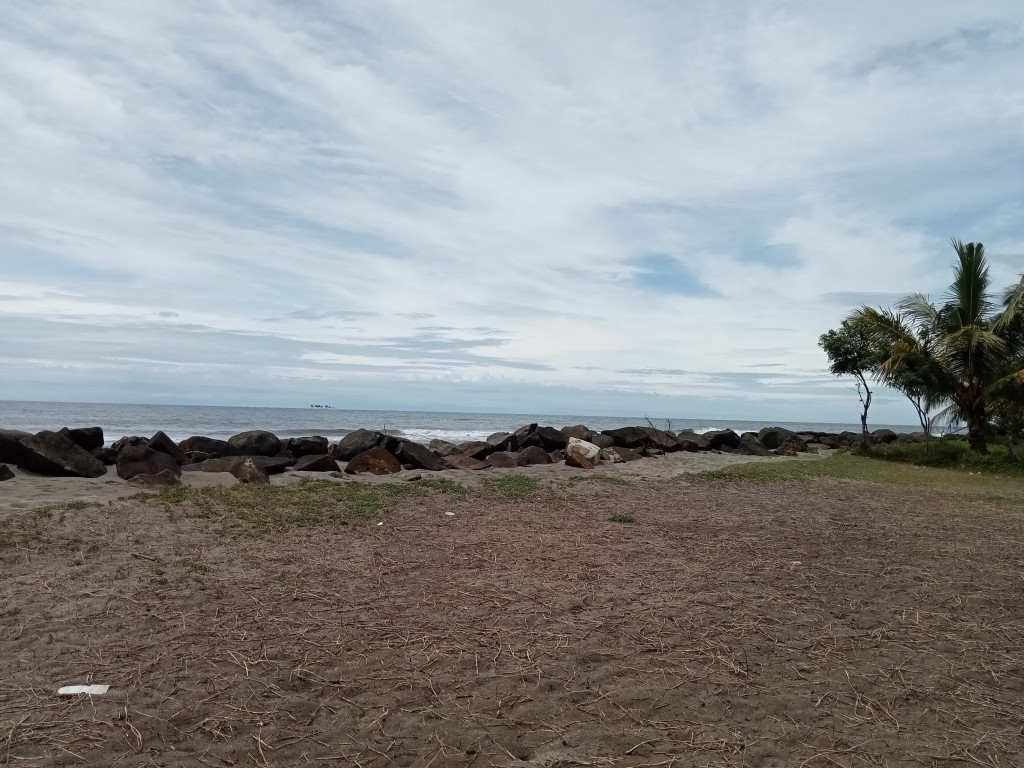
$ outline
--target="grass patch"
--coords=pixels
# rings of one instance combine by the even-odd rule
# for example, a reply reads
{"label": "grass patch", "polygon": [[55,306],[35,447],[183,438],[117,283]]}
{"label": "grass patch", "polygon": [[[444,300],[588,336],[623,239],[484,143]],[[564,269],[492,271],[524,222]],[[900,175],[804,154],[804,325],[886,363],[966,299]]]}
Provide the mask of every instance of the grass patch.
{"label": "grass patch", "polygon": [[314,479],[281,486],[242,484],[227,487],[181,488],[168,489],[152,497],[172,514],[190,518],[215,520],[226,531],[261,534],[271,533],[297,527],[338,527],[375,518],[391,510],[401,501],[437,492],[460,498],[467,498],[468,489],[450,481],[438,480],[410,483],[340,483]]}
{"label": "grass patch", "polygon": [[1024,464],[1014,459],[1005,445],[998,443],[989,443],[989,454],[983,455],[971,451],[966,441],[958,440],[932,440],[925,443],[893,443],[885,445],[875,445],[855,451],[860,455],[892,462],[975,472],[992,473],[1024,477]]}
{"label": "grass patch", "polygon": [[636,518],[634,514],[630,513],[620,513],[613,513],[608,519],[610,522],[617,523],[631,524],[636,522]]}
{"label": "grass patch", "polygon": [[521,499],[532,495],[538,488],[538,481],[534,478],[519,474],[511,474],[501,477],[489,478],[481,484],[485,492],[503,497],[507,499]]}
{"label": "grass patch", "polygon": [[749,484],[768,484],[780,482],[808,482],[822,478],[938,489],[964,496],[972,501],[987,502],[1024,501],[1024,477],[984,473],[970,473],[965,470],[928,467],[906,463],[880,460],[863,455],[838,453],[828,458],[817,460],[767,462],[732,465],[718,470],[675,476],[672,481],[691,485],[706,486]]}
{"label": "grass patch", "polygon": [[41,542],[46,528],[55,513],[63,513],[67,511],[77,511],[100,505],[96,502],[81,500],[72,501],[50,504],[37,507],[28,512],[11,517],[0,519],[0,549],[21,546],[31,546]]}

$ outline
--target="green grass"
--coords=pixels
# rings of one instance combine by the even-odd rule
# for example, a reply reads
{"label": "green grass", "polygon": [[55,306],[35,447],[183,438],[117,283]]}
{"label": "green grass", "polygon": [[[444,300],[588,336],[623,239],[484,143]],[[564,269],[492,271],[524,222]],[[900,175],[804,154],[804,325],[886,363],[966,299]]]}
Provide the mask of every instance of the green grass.
{"label": "green grass", "polygon": [[619,523],[631,524],[636,522],[636,517],[631,513],[613,513],[608,519],[610,522]]}
{"label": "green grass", "polygon": [[964,495],[975,501],[1011,501],[1024,499],[1024,477],[981,472],[974,470],[928,467],[901,462],[882,460],[863,455],[838,453],[828,458],[820,460],[765,462],[733,465],[717,470],[676,476],[672,481],[695,486],[722,486],[744,484],[770,484],[780,482],[810,482],[819,478],[934,488]]}
{"label": "green grass", "polygon": [[96,502],[80,500],[73,500],[67,502],[55,503],[37,507],[28,512],[11,517],[0,519],[0,549],[22,546],[32,546],[40,542],[47,526],[52,519],[55,513],[63,513],[69,511],[76,511],[100,505]]}
{"label": "green grass", "polygon": [[485,493],[496,495],[508,499],[521,499],[531,496],[538,488],[538,481],[534,478],[519,474],[510,474],[506,476],[486,479],[481,485]]}
{"label": "green grass", "polygon": [[1004,444],[990,441],[989,448],[990,454],[982,455],[971,451],[966,442],[961,440],[936,440],[924,443],[893,443],[886,445],[871,446],[865,451],[859,449],[858,454],[888,461],[934,467],[964,470],[968,472],[994,473],[1024,477],[1024,463],[1014,459]]}

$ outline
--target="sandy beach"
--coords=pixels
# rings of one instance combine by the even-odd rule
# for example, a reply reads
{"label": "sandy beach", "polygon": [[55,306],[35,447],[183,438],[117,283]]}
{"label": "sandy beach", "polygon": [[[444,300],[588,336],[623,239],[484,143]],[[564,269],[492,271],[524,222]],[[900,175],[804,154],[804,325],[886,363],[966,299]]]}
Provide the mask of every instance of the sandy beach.
{"label": "sandy beach", "polygon": [[[678,474],[751,459],[717,454],[675,455],[586,472],[554,466],[515,471],[443,474],[475,482],[473,489],[411,480],[314,483],[283,475],[271,486],[240,486],[225,493],[117,498],[138,490],[118,481],[56,481],[22,475],[4,484],[0,556],[0,756],[12,766],[499,766],[506,768],[589,766],[882,766],[1015,765],[1024,753],[1024,607],[1020,586],[1024,490],[1020,483],[963,479],[914,467],[894,467],[892,480],[859,479],[857,459],[762,459],[758,462],[808,470],[734,481]],[[17,505],[91,496],[100,501],[33,515]],[[110,685],[104,695],[56,695],[66,685]],[[187,482],[225,484],[231,476],[185,472]]]}

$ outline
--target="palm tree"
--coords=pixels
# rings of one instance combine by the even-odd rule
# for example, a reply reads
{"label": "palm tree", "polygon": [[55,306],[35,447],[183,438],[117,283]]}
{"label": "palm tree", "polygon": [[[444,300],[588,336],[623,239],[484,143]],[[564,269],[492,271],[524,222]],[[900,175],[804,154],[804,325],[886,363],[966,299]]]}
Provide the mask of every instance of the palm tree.
{"label": "palm tree", "polygon": [[906,296],[895,305],[896,311],[863,307],[850,316],[864,320],[870,328],[873,341],[889,353],[878,369],[883,377],[894,383],[913,370],[918,376],[924,371],[930,388],[926,400],[931,405],[944,407],[938,417],[967,423],[969,446],[976,452],[987,453],[985,430],[988,406],[1024,389],[1024,277],[1005,294],[1001,308],[992,300],[988,267],[981,242],[964,244],[954,239],[952,243],[960,262],[954,265],[954,280],[947,292],[944,305],[936,308],[923,293]]}

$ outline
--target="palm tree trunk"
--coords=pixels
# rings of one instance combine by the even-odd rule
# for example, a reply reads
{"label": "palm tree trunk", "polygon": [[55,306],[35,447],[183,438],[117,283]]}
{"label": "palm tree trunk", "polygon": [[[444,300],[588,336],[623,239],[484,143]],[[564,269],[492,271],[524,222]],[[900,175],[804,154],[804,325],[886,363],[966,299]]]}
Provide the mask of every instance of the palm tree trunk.
{"label": "palm tree trunk", "polygon": [[985,423],[983,416],[967,413],[968,439],[968,443],[971,450],[980,454],[988,454],[987,443],[984,429]]}

